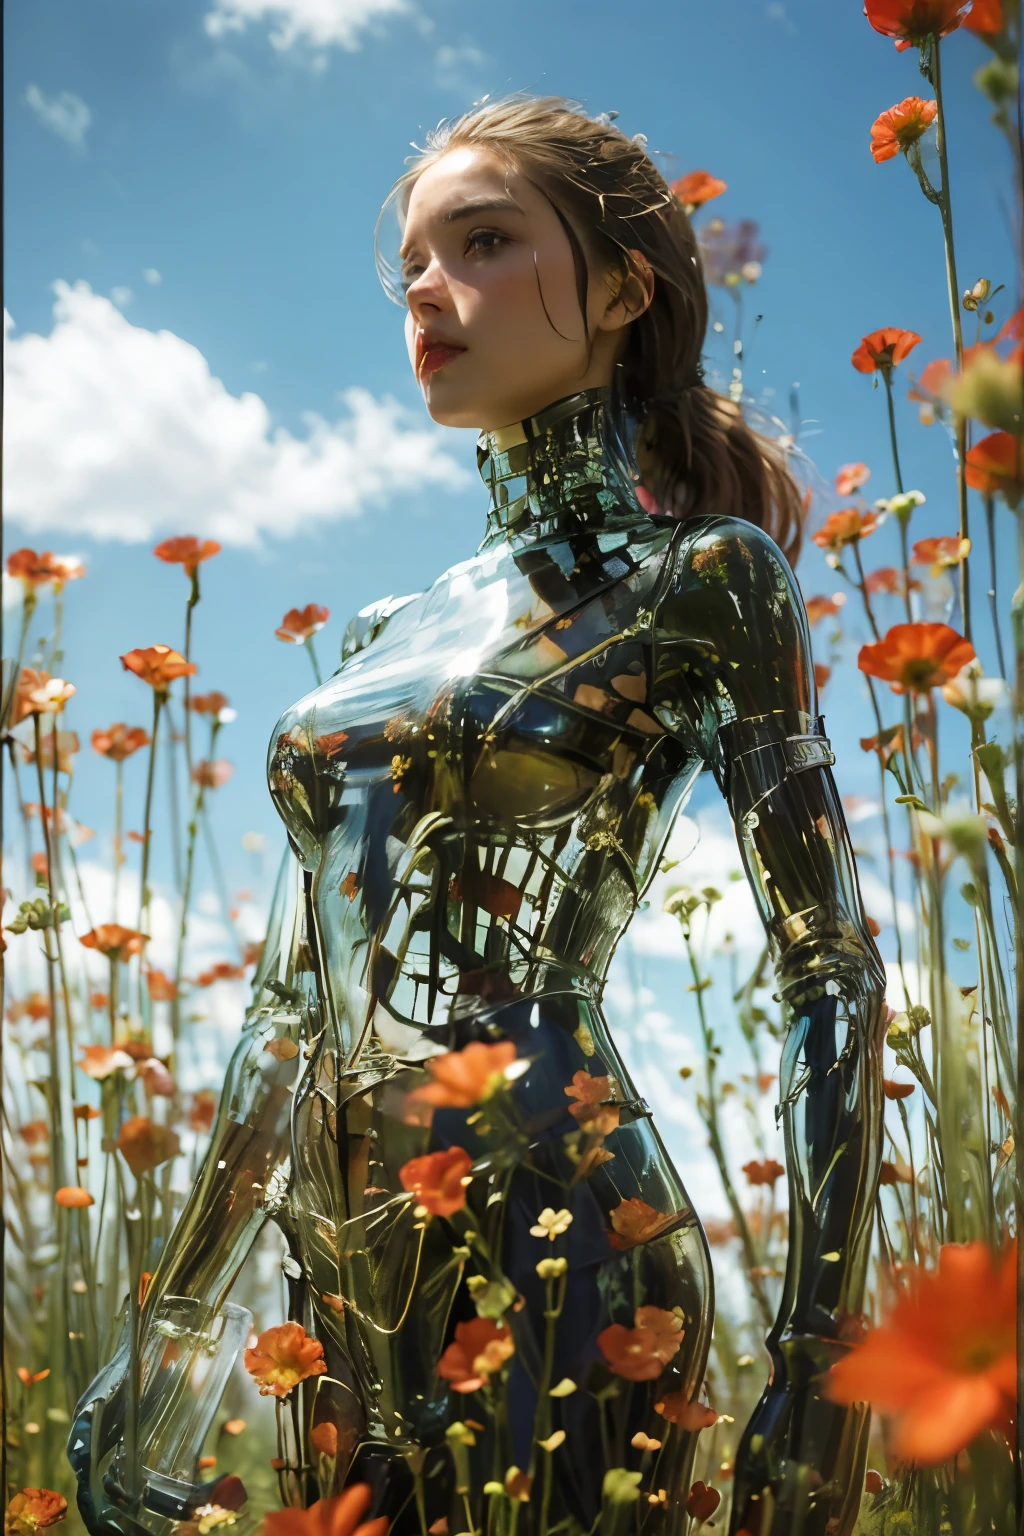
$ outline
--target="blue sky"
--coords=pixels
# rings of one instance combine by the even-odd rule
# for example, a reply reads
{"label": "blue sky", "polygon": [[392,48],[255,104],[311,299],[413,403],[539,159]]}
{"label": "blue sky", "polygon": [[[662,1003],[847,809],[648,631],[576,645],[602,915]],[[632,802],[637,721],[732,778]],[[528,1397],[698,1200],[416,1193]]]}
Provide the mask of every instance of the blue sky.
{"label": "blue sky", "polygon": [[[148,554],[156,538],[183,532],[224,538],[226,552],[203,569],[204,600],[195,620],[201,686],[226,691],[240,713],[221,741],[237,772],[216,807],[231,874],[247,877],[239,837],[249,827],[277,835],[262,776],[265,745],[279,712],[310,683],[306,656],[272,637],[285,608],[317,601],[333,611],[319,650],[329,663],[348,615],[378,595],[415,590],[476,547],[484,523],[471,434],[436,432],[426,420],[405,356],[399,311],[383,297],[372,266],[372,231],[378,209],[413,140],[481,95],[517,89],[575,95],[592,111],[616,110],[627,133],[643,132],[671,175],[706,167],[730,184],[713,212],[758,220],[770,254],[747,311],[764,315],[748,359],[748,382],[773,389],[781,407],[797,381],[808,449],[826,478],[846,459],[873,465],[872,495],[891,492],[883,397],[848,362],[862,333],[892,323],[921,332],[920,363],[951,350],[938,222],[902,160],[876,167],[867,149],[875,114],[924,87],[915,60],[869,29],[856,0],[674,0],[636,10],[608,0],[522,0],[512,9],[445,0],[17,0],[6,8],[6,301],[30,412],[8,407],[7,541],[80,553],[90,574],[69,591],[66,670],[79,689],[67,721],[82,734],[113,719],[144,720],[149,692],[121,671],[116,657],[133,646],[181,641],[185,579]],[[944,44],[962,283],[1010,275],[1002,147],[970,78],[986,51],[965,33]],[[900,401],[905,480],[929,495],[918,535],[955,530],[948,444]],[[844,789],[864,788],[871,768],[851,741],[866,728],[847,685],[824,701],[832,733],[849,744],[839,768]],[[83,752],[74,793],[80,817],[101,830],[107,823],[108,766]],[[800,571],[807,593],[837,586],[814,554]],[[876,536],[873,564],[892,560],[891,528]]]}

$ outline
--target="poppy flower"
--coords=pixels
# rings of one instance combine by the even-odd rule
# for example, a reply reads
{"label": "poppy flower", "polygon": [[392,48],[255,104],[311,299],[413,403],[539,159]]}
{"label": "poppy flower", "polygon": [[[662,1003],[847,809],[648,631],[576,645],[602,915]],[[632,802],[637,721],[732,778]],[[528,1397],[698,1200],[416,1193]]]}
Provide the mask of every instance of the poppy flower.
{"label": "poppy flower", "polygon": [[991,433],[974,445],[967,454],[965,472],[967,484],[985,495],[1003,494],[1009,506],[1016,509],[1024,495],[1024,441],[1005,431]]}
{"label": "poppy flower", "polygon": [[276,637],[284,641],[295,643],[303,643],[323,628],[330,616],[330,609],[311,604],[301,609],[292,609],[287,612],[275,632]]}
{"label": "poppy flower", "polygon": [[575,1072],[571,1085],[564,1089],[565,1095],[577,1101],[569,1106],[569,1112],[581,1127],[589,1133],[603,1136],[609,1134],[620,1125],[620,1111],[617,1104],[607,1102],[615,1097],[612,1079],[607,1076],[592,1076],[583,1070]]}
{"label": "poppy flower", "polygon": [[212,1090],[199,1090],[193,1095],[188,1118],[189,1128],[201,1134],[208,1133],[212,1126],[216,1108],[216,1100]]}
{"label": "poppy flower", "polygon": [[852,494],[867,482],[872,472],[862,461],[841,465],[836,474],[834,483],[837,494],[844,498]]}
{"label": "poppy flower", "polygon": [[462,1181],[469,1176],[473,1160],[462,1147],[454,1147],[412,1159],[399,1169],[399,1178],[403,1188],[414,1195],[418,1205],[424,1207],[430,1214],[447,1217],[464,1208],[466,1201],[466,1188]]}
{"label": "poppy flower", "polygon": [[229,962],[217,962],[212,966],[201,973],[197,979],[197,985],[207,987],[218,981],[227,980],[234,980],[243,978],[245,973],[245,963],[236,965]]}
{"label": "poppy flower", "polygon": [[91,745],[96,752],[116,762],[123,761],[141,748],[149,744],[150,736],[142,727],[130,727],[120,721],[106,728],[96,728],[91,735]]}
{"label": "poppy flower", "polygon": [[702,1480],[697,1480],[691,1486],[686,1503],[687,1514],[699,1523],[706,1521],[716,1512],[721,1500],[721,1495],[718,1489],[705,1484]]}
{"label": "poppy flower", "polygon": [[318,1341],[308,1336],[302,1326],[294,1321],[268,1328],[258,1336],[255,1346],[245,1349],[244,1367],[259,1385],[260,1394],[284,1398],[300,1382],[312,1376],[324,1374],[327,1368],[323,1356],[323,1345]]}
{"label": "poppy flower", "polygon": [[25,1387],[29,1387],[47,1378],[51,1373],[49,1367],[37,1372],[31,1372],[25,1367],[18,1367],[16,1373],[18,1378]]}
{"label": "poppy flower", "polygon": [[506,1072],[517,1057],[514,1042],[505,1041],[492,1044],[474,1041],[461,1049],[427,1060],[426,1067],[432,1081],[408,1095],[410,1100],[444,1108],[470,1108],[481,1102],[501,1087],[506,1079]]}
{"label": "poppy flower", "polygon": [[113,961],[123,960],[132,955],[139,954],[148,941],[150,936],[115,923],[101,924],[80,937],[80,943],[85,947],[97,950]]}
{"label": "poppy flower", "polygon": [[823,1385],[826,1396],[838,1403],[870,1402],[880,1413],[893,1418],[893,1450],[900,1459],[928,1466],[945,1462],[987,1429],[1007,1433],[1016,1391],[1016,1241],[1011,1242],[997,1259],[984,1243],[975,1241],[962,1245],[942,1245],[937,1271],[909,1268],[909,1280],[883,1325],[870,1330],[864,1342],[833,1366]]}
{"label": "poppy flower", "polygon": [[709,1427],[717,1422],[718,1415],[715,1409],[695,1399],[690,1401],[684,1391],[665,1394],[664,1398],[654,1404],[655,1411],[669,1422],[689,1431],[695,1431]]}
{"label": "poppy flower", "polygon": [[194,675],[197,671],[196,665],[185,660],[183,656],[171,647],[163,644],[158,644],[150,647],[132,650],[121,657],[124,669],[133,673],[159,693],[166,693],[172,681],[186,675]]}
{"label": "poppy flower", "polygon": [[865,589],[870,594],[903,595],[905,578],[903,572],[894,567],[882,567],[866,574],[865,579]]}
{"label": "poppy flower", "polygon": [[871,153],[876,163],[881,163],[905,152],[920,140],[937,115],[937,101],[911,96],[879,115],[870,127]]}
{"label": "poppy flower", "polygon": [[727,183],[703,170],[698,170],[686,174],[671,184],[671,191],[688,212],[723,194],[727,189]]}
{"label": "poppy flower", "polygon": [[809,622],[813,626],[820,622],[823,618],[838,614],[846,601],[846,594],[839,592],[830,596],[818,595],[807,598],[805,606]]}
{"label": "poppy flower", "polygon": [[635,1309],[633,1329],[614,1323],[598,1335],[597,1344],[614,1374],[631,1381],[648,1381],[657,1379],[681,1346],[684,1337],[682,1319],[675,1313],[651,1305]]}
{"label": "poppy flower", "polygon": [[940,536],[917,541],[913,547],[910,564],[915,565],[930,566],[932,576],[941,575],[944,570],[962,562],[970,551],[972,541],[956,536]]}
{"label": "poppy flower", "polygon": [[971,10],[961,23],[964,29],[983,36],[992,36],[1002,31],[1004,24],[1004,14],[1002,0],[973,0]]}
{"label": "poppy flower", "polygon": [[88,1207],[95,1203],[94,1198],[88,1191],[79,1186],[64,1186],[56,1191],[54,1197],[55,1203],[59,1206],[66,1209],[76,1209]]}
{"label": "poppy flower", "polygon": [[915,1090],[916,1085],[912,1082],[908,1083],[900,1083],[888,1078],[883,1078],[883,1091],[886,1098],[897,1101],[909,1097]]}
{"label": "poppy flower", "polygon": [[34,1120],[25,1123],[19,1127],[19,1134],[28,1146],[35,1145],[49,1140],[49,1128],[45,1120]]}
{"label": "poppy flower", "polygon": [[956,29],[961,23],[970,6],[971,0],[865,0],[864,13],[872,27],[881,34],[894,38],[899,51],[923,44],[929,36],[939,38]]}
{"label": "poppy flower", "polygon": [[768,1158],[761,1161],[752,1160],[741,1167],[751,1186],[766,1186],[773,1188],[777,1179],[785,1174],[785,1166],[774,1159]]}
{"label": "poppy flower", "polygon": [[903,360],[922,338],[912,331],[894,327],[885,327],[864,336],[852,355],[851,362],[854,368],[865,373],[880,371],[886,373]]}
{"label": "poppy flower", "polygon": [[207,694],[196,694],[191,697],[189,707],[195,714],[215,716],[219,715],[221,711],[229,706],[229,698],[219,691],[212,691]]}
{"label": "poppy flower", "polygon": [[13,723],[17,724],[30,717],[45,714],[56,714],[62,711],[65,703],[77,692],[74,685],[47,673],[30,668],[21,668],[17,682],[13,710]]}
{"label": "poppy flower", "polygon": [[215,789],[223,786],[232,776],[235,766],[228,760],[219,759],[214,761],[203,760],[194,765],[192,771],[192,781],[204,788]]}
{"label": "poppy flower", "polygon": [[846,508],[830,514],[821,528],[812,535],[812,540],[818,547],[837,554],[848,544],[859,541],[877,530],[883,520],[876,511],[862,511],[856,508]]}
{"label": "poppy flower", "polygon": [[861,671],[888,683],[894,693],[925,693],[950,681],[976,655],[972,644],[947,624],[919,622],[894,625],[882,640],[863,645],[858,656],[858,666]]}
{"label": "poppy flower", "polygon": [[173,1001],[177,995],[177,991],[174,981],[160,970],[148,969],[145,974],[147,987],[151,1001]]}
{"label": "poppy flower", "polygon": [[199,564],[221,552],[222,544],[211,540],[202,541],[192,535],[166,539],[153,548],[153,554],[164,562],[182,564],[185,572],[190,578],[194,576]]}
{"label": "poppy flower", "polygon": [[906,398],[920,403],[919,418],[923,425],[933,425],[938,411],[940,415],[946,404],[946,391],[952,377],[952,361],[946,357],[929,361],[908,390]]}
{"label": "poppy flower", "polygon": [[659,1212],[641,1199],[634,1197],[621,1201],[610,1213],[612,1231],[607,1233],[610,1245],[621,1252],[652,1240],[677,1220],[680,1213],[667,1214]]}
{"label": "poppy flower", "polygon": [[389,1522],[386,1516],[363,1522],[372,1502],[372,1491],[367,1483],[351,1485],[336,1497],[318,1500],[305,1509],[289,1508],[268,1512],[263,1519],[263,1536],[386,1536]]}
{"label": "poppy flower", "polygon": [[76,1065],[95,1081],[104,1081],[108,1077],[119,1071],[131,1071],[133,1067],[133,1058],[121,1048],[103,1045],[82,1046],[83,1055]]}
{"label": "poppy flower", "polygon": [[503,1322],[480,1317],[456,1325],[454,1340],[443,1353],[437,1365],[437,1374],[451,1384],[453,1390],[462,1393],[473,1392],[485,1385],[487,1381],[515,1352],[513,1339],[508,1328]]}
{"label": "poppy flower", "polygon": [[131,1171],[136,1178],[178,1155],[180,1151],[180,1140],[177,1134],[167,1126],[157,1124],[142,1116],[134,1116],[123,1122],[116,1141],[116,1149],[121,1152]]}
{"label": "poppy flower", "polygon": [[31,1536],[35,1532],[53,1525],[64,1519],[68,1508],[66,1499],[55,1491],[43,1488],[24,1488],[8,1502],[5,1518],[5,1536]]}

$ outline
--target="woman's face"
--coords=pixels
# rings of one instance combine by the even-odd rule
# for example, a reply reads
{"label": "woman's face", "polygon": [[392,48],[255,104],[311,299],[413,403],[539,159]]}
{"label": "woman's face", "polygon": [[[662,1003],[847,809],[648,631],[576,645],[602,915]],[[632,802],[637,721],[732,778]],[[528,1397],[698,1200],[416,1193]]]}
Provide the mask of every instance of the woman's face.
{"label": "woman's face", "polygon": [[477,147],[449,150],[417,178],[409,199],[401,255],[408,310],[405,329],[410,359],[430,416],[441,424],[487,430],[509,425],[578,390],[609,384],[615,360],[624,348],[628,322],[646,306],[649,296],[631,292],[632,312],[616,294],[620,281],[590,266],[587,327],[593,342],[589,352],[569,239],[547,197],[491,152]]}

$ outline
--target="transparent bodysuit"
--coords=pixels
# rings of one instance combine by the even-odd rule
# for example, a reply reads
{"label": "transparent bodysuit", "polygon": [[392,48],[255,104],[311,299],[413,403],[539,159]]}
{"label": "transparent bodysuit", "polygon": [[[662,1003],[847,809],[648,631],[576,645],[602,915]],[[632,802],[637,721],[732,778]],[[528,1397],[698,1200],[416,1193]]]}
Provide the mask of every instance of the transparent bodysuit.
{"label": "transparent bodysuit", "polygon": [[[328,1375],[295,1391],[293,1496],[305,1502],[365,1479],[396,1531],[423,1532],[445,1517],[451,1530],[586,1531],[619,1518],[601,1496],[606,1471],[647,1469],[665,1499],[642,1507],[650,1531],[684,1531],[696,1432],[655,1412],[655,1402],[698,1399],[714,1318],[711,1265],[697,1214],[608,1035],[600,1000],[611,957],[657,868],[674,820],[702,770],[712,769],[725,795],[770,944],[788,1027],[779,1084],[790,1196],[790,1249],[779,1317],[768,1339],[773,1375],[737,1452],[732,1529],[781,1531],[802,1511],[804,1536],[846,1536],[857,1514],[867,1427],[865,1410],[834,1407],[820,1395],[820,1375],[845,1347],[862,1302],[881,1147],[883,974],[863,916],[850,847],[815,701],[806,617],[792,573],[771,539],[744,520],[648,517],[606,421],[606,392],[585,391],[518,426],[481,437],[480,468],[492,500],[481,550],[415,597],[374,605],[350,625],[340,671],[284,714],[271,740],[269,782],[296,857],[282,875],[246,1030],[233,1058],[205,1166],[147,1292],[134,1391],[126,1395],[124,1350],[82,1402],[70,1444],[90,1530],[160,1530],[203,1497],[180,1466],[217,1405],[209,1395],[169,1430],[170,1369],[147,1344],[185,1297],[198,1311],[188,1337],[208,1335],[264,1219],[277,1220],[290,1246],[292,1314],[323,1342]],[[514,1339],[502,1407],[454,1454],[447,1427],[480,1411],[436,1369],[457,1324],[489,1308]],[[475,1042],[515,1044],[517,1072],[491,1117],[465,1107],[409,1112],[428,1058]],[[614,1323],[631,1329],[641,1306],[675,1313],[683,1341],[654,1377],[631,1381],[610,1371],[596,1338]],[[474,1165],[460,1219],[423,1218],[399,1178],[409,1160],[457,1145]],[[605,1118],[571,1115],[570,1085],[598,1078],[607,1098]],[[659,1218],[627,1244],[616,1239],[613,1213],[627,1201]],[[328,1416],[339,1430],[336,1460],[309,1455],[308,1428]],[[493,1491],[510,1466],[535,1472],[532,1495],[515,1504]],[[530,1234],[544,1207],[572,1213],[556,1248]],[[154,1439],[176,1440],[176,1470],[160,1497]],[[550,1252],[569,1261],[556,1282],[539,1277],[535,1265]],[[123,1446],[128,1401],[136,1403],[133,1467]],[[634,1438],[661,1440],[654,1468]],[[566,1441],[548,1453],[536,1443],[561,1429]],[[552,1400],[549,1387],[568,1380],[577,1389]]]}

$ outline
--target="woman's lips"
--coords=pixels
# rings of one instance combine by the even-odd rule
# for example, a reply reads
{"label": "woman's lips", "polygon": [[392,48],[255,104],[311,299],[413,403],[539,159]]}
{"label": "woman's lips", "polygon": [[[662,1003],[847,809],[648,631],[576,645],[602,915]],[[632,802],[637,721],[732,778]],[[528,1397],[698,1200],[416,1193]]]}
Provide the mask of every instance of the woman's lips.
{"label": "woman's lips", "polygon": [[433,344],[425,349],[422,356],[419,369],[419,376],[423,378],[431,374],[461,355],[467,349],[443,344]]}

